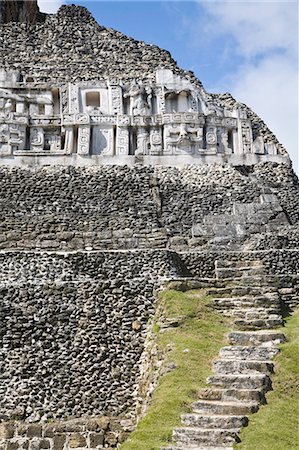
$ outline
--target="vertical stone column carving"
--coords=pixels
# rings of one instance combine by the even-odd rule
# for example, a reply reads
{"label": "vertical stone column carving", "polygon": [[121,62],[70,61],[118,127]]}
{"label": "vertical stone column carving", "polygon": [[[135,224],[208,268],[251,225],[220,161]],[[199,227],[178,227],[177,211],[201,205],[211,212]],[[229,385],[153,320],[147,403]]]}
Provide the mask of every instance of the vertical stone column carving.
{"label": "vertical stone column carving", "polygon": [[217,127],[211,124],[208,124],[206,130],[206,144],[207,150],[211,153],[216,153],[217,151]]}
{"label": "vertical stone column carving", "polygon": [[78,140],[77,153],[80,155],[88,155],[89,153],[90,139],[90,126],[84,125],[80,125],[78,129]]}
{"label": "vertical stone column carving", "polygon": [[242,146],[242,153],[245,154],[252,153],[252,130],[251,125],[249,120],[242,120],[244,119],[240,120],[240,130]]}
{"label": "vertical stone column carving", "polygon": [[137,146],[135,154],[138,155],[142,155],[149,154],[149,135],[147,129],[144,127],[138,127],[137,134]]}
{"label": "vertical stone column carving", "polygon": [[156,92],[158,103],[158,114],[164,114],[166,110],[166,105],[164,89],[163,87],[159,87]]}
{"label": "vertical stone column carving", "polygon": [[129,131],[127,126],[119,126],[117,127],[116,146],[116,154],[119,155],[128,155],[129,153]]}
{"label": "vertical stone column carving", "polygon": [[198,112],[198,100],[194,93],[191,91],[189,95],[190,109],[193,112]]}
{"label": "vertical stone column carving", "polygon": [[79,94],[78,87],[77,85],[69,84],[69,112],[72,113],[79,113]]}
{"label": "vertical stone column carving", "polygon": [[119,155],[128,155],[129,153],[129,133],[130,117],[126,116],[118,116],[118,121],[116,135],[116,154]]}
{"label": "vertical stone column carving", "polygon": [[76,117],[76,122],[78,125],[78,138],[77,153],[80,155],[89,155],[90,151],[90,134],[91,136],[90,127],[90,119],[89,115],[85,114],[77,114]]}
{"label": "vertical stone column carving", "polygon": [[60,87],[61,108],[63,114],[68,114],[69,112],[69,101],[68,94],[69,90],[67,85],[64,85]]}
{"label": "vertical stone column carving", "polygon": [[110,96],[111,112],[112,115],[118,114],[122,115],[124,113],[123,106],[123,102],[122,89],[118,84],[117,80],[109,80],[109,92]]}
{"label": "vertical stone column carving", "polygon": [[157,126],[158,127],[155,127],[151,128],[150,133],[150,154],[153,155],[161,155],[162,153],[162,128]]}
{"label": "vertical stone column carving", "polygon": [[9,142],[10,133],[9,130],[9,125],[4,123],[5,124],[0,124],[0,156],[9,156],[11,153],[11,146]]}
{"label": "vertical stone column carving", "polygon": [[74,130],[73,126],[66,126],[65,129],[65,136],[64,153],[66,154],[70,154],[73,152],[74,148]]}

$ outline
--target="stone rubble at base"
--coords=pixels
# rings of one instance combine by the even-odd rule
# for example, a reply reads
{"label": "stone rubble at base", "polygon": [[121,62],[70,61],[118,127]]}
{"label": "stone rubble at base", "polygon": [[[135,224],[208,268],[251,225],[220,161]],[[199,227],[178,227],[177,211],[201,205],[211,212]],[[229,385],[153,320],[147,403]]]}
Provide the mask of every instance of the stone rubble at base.
{"label": "stone rubble at base", "polygon": [[60,86],[50,87],[45,84],[35,83],[31,76],[24,79],[17,71],[0,71],[0,164],[6,164],[8,160],[25,156],[44,157],[50,156],[55,157],[54,161],[59,163],[59,156],[75,156],[89,158],[93,156],[111,157],[111,163],[128,156],[138,157],[160,157],[159,164],[169,163],[169,156],[174,164],[181,159],[187,163],[190,156],[193,163],[205,163],[207,157],[214,157],[217,162],[222,156],[234,165],[234,160],[240,164],[240,156],[246,165],[246,156],[264,157],[268,160],[279,160],[288,163],[290,158],[285,154],[280,154],[280,150],[275,143],[266,143],[261,136],[253,138],[251,121],[247,116],[246,110],[240,103],[230,110],[206,103],[199,89],[190,83],[187,79],[175,74],[169,69],[156,70],[156,83],[144,85],[140,80],[134,79],[129,85],[118,79],[109,78],[100,82],[92,81],[65,84]]}

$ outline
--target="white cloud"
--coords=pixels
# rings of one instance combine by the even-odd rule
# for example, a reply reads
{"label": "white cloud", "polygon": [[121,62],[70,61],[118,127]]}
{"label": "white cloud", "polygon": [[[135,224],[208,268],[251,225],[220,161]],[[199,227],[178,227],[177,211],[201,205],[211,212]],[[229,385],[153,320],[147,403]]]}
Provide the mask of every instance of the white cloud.
{"label": "white cloud", "polygon": [[299,174],[298,147],[298,72],[294,66],[287,57],[281,55],[274,57],[266,58],[256,65],[245,65],[240,68],[231,86],[231,92],[233,96],[250,107],[264,120],[280,141],[287,149],[294,164],[294,167]]}
{"label": "white cloud", "polygon": [[38,0],[38,4],[41,12],[52,14],[56,13],[59,8],[64,2],[63,0]]}
{"label": "white cloud", "polygon": [[[212,2],[199,0],[200,5],[206,15],[206,20],[202,32],[212,40],[221,37],[223,42],[230,40],[233,44],[230,49],[232,59],[236,61],[234,72],[225,74],[226,87],[238,100],[247,104],[263,119],[289,152],[295,168],[299,174],[298,135],[298,1],[263,1],[253,2],[248,0]],[[223,87],[223,79],[219,79],[219,86]]]}
{"label": "white cloud", "polygon": [[208,29],[215,34],[230,33],[235,39],[237,49],[242,56],[247,58],[261,54],[275,48],[280,48],[297,55],[298,47],[297,41],[298,25],[298,11],[297,2],[287,1],[244,1],[240,0],[235,2],[228,1],[216,2],[203,2],[201,3],[204,8],[210,15],[212,20],[206,24]]}

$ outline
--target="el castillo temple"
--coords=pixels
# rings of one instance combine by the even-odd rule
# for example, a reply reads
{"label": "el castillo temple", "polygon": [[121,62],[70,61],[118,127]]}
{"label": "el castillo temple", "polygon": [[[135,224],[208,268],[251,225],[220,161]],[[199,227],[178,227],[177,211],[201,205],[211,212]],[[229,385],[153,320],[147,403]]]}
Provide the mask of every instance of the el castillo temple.
{"label": "el castillo temple", "polygon": [[[41,12],[35,0],[0,0],[0,402],[0,450],[230,450],[239,448],[245,427],[248,431],[261,411],[271,407],[270,395],[275,394],[284,346],[288,344],[287,321],[294,316],[299,305],[299,182],[286,149],[257,114],[228,94],[210,94],[192,72],[181,69],[167,50],[135,40],[97,23],[85,7],[64,4],[55,15]],[[182,401],[173,415],[175,425],[169,427],[157,445],[144,444],[138,427],[160,398],[165,378],[177,377],[182,363],[191,368],[202,339],[214,349],[211,355],[194,361],[199,370],[205,363],[208,369],[189,402]],[[207,324],[206,313],[221,327],[219,346],[213,336],[191,335],[194,346],[180,347],[178,339],[192,322],[200,334]],[[180,299],[178,308],[201,308],[205,297],[205,313],[169,312],[164,298]],[[174,392],[188,389],[188,380],[182,377]],[[179,350],[183,362],[175,362],[172,351]],[[258,444],[248,450],[267,449]]]}

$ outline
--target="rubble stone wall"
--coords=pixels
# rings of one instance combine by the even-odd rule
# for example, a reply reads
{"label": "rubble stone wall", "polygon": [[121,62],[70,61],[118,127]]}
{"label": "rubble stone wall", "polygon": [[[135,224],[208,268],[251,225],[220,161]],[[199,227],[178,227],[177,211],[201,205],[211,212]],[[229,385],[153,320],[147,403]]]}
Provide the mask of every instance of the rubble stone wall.
{"label": "rubble stone wall", "polygon": [[90,282],[96,280],[108,280],[112,279],[120,282],[124,279],[137,279],[145,277],[153,281],[159,278],[169,278],[186,275],[186,269],[179,256],[175,252],[169,251],[134,250],[123,252],[119,251],[107,252],[79,252],[61,254],[50,252],[39,253],[29,252],[0,252],[0,285],[19,285],[25,283],[30,283],[38,285],[47,283]]}
{"label": "rubble stone wall", "polygon": [[72,282],[37,285],[28,283],[16,286],[4,286],[0,287],[1,303],[0,360],[3,371],[0,384],[0,409],[2,419],[18,418],[23,420],[34,421],[110,414],[116,416],[134,410],[136,399],[138,379],[140,371],[139,363],[143,348],[148,320],[154,313],[154,283],[145,277],[143,279],[99,280],[92,282]]}
{"label": "rubble stone wall", "polygon": [[244,262],[244,268],[247,262],[259,260],[264,267],[266,275],[295,275],[295,276],[299,275],[299,247],[292,249],[286,249],[258,251],[244,251],[240,252],[224,251],[223,250],[217,251],[213,250],[211,251],[179,253],[181,258],[191,276],[202,278],[216,278],[215,265],[216,261],[224,261],[227,263]]}
{"label": "rubble stone wall", "polygon": [[283,212],[291,224],[296,224],[299,220],[298,181],[291,169],[282,164],[270,163],[251,167],[245,172],[227,165],[193,166],[184,168],[138,167],[133,168],[112,166],[107,167],[77,168],[9,169],[4,167],[0,168],[0,188],[1,192],[0,207],[0,249],[76,250],[80,248],[89,250],[147,248],[190,247],[203,245],[201,240],[193,240],[192,229],[193,225],[202,222],[207,215],[233,214],[234,203],[244,203],[259,202],[260,195],[266,192],[273,192],[278,199]]}

